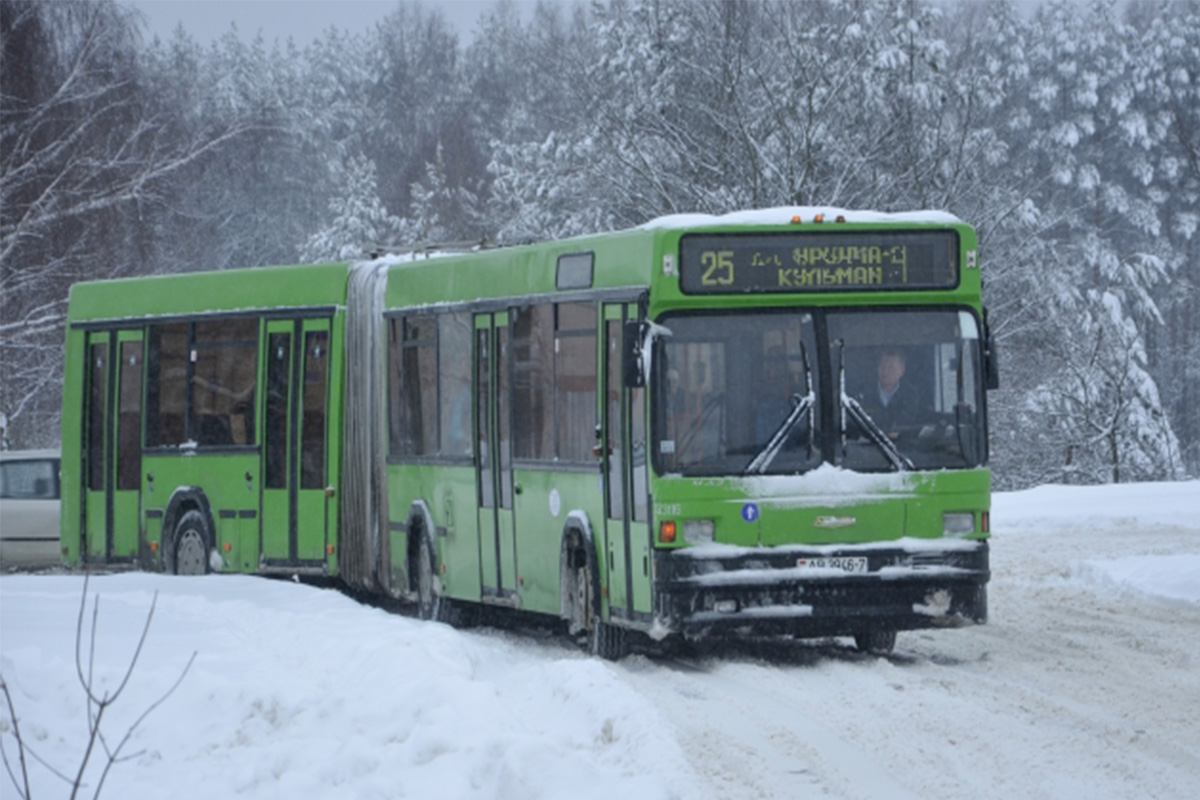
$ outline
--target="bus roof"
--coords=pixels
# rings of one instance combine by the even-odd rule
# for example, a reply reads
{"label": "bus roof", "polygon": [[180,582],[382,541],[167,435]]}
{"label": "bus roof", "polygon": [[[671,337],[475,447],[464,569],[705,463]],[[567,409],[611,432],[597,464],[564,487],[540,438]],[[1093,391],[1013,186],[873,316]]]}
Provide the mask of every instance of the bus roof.
{"label": "bus roof", "polygon": [[[665,280],[660,260],[663,253],[677,253],[681,236],[693,233],[825,233],[912,229],[956,229],[968,251],[976,248],[974,229],[958,217],[943,211],[918,211],[895,213],[849,210],[830,207],[780,207],[734,212],[726,215],[680,214],[657,218],[635,228],[526,245],[435,256],[390,256],[372,263],[385,265],[389,272],[385,308],[393,309],[464,303],[499,298],[548,296],[573,289],[596,291],[627,289],[641,291],[653,286],[659,302],[712,303],[712,298],[681,296],[677,279]],[[559,276],[560,257],[590,254],[592,261],[586,285],[564,285]],[[761,296],[728,294],[722,303],[762,303]],[[964,277],[960,288],[978,294],[978,272]],[[946,289],[934,286],[935,292],[945,296]]]}
{"label": "bus roof", "polygon": [[643,229],[676,228],[689,228],[737,225],[758,226],[794,224],[797,219],[802,224],[815,222],[819,218],[826,222],[847,223],[963,225],[961,219],[947,212],[934,210],[923,210],[903,212],[882,212],[870,210],[858,210],[819,206],[785,206],[781,207],[737,211],[722,215],[691,213],[667,215],[651,220],[639,227]]}
{"label": "bus roof", "polygon": [[268,267],[165,275],[79,283],[71,286],[68,319],[72,323],[99,320],[135,319],[144,317],[181,316],[217,311],[231,312],[345,305],[350,265],[343,263]]}
{"label": "bus roof", "polygon": [[646,287],[659,278],[655,256],[665,248],[677,249],[680,235],[687,232],[784,231],[832,231],[843,229],[954,227],[967,235],[966,248],[975,248],[975,234],[965,222],[948,212],[930,210],[890,213],[817,206],[788,206],[723,214],[677,214],[660,217],[632,229],[515,246],[444,253],[391,255],[369,261],[252,268],[164,275],[80,283],[71,287],[68,321],[72,324],[217,313],[258,312],[283,309],[346,306],[348,277],[355,269],[387,270],[386,308],[470,302],[487,298],[550,295],[565,289],[559,275],[559,257],[591,253],[594,260],[586,287],[589,291]]}

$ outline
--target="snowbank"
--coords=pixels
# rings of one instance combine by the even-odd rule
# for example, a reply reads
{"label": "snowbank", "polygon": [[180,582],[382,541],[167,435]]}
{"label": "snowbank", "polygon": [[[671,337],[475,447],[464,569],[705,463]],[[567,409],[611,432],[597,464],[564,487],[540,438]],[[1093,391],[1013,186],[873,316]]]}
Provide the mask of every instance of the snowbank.
{"label": "snowbank", "polygon": [[[101,598],[96,681],[105,692],[119,684],[155,591],[160,597],[147,644],[132,684],[104,722],[110,741],[117,741],[134,719],[171,686],[195,650],[196,661],[176,692],[142,724],[124,752],[141,754],[111,771],[103,795],[112,798],[154,797],[169,787],[171,798],[266,797],[558,798],[669,797],[685,778],[678,744],[663,732],[660,716],[619,680],[611,664],[582,656],[565,643],[547,653],[505,639],[483,638],[358,605],[337,592],[253,577],[216,575],[195,579],[125,573],[93,579],[88,592]],[[1,671],[13,694],[22,731],[43,759],[63,771],[73,771],[83,750],[84,704],[75,669],[75,629],[82,578],[69,576],[6,576],[0,579]],[[35,796],[66,796],[62,782],[37,763],[30,767]],[[0,731],[10,727],[6,712],[0,710]],[[99,768],[89,771],[88,784],[95,787]]]}
{"label": "snowbank", "polygon": [[[861,656],[845,644],[780,641],[684,662],[633,656],[615,664],[587,657],[567,641],[530,632],[459,631],[361,605],[332,590],[245,576],[176,577],[131,573],[94,578],[89,591],[100,598],[95,674],[99,692],[119,685],[155,592],[159,603],[134,679],[104,720],[112,743],[177,680],[193,652],[196,660],[177,690],[140,725],[104,785],[105,798],[509,798],[736,799],[756,797],[1194,797],[1200,766],[1192,750],[1200,685],[1200,482],[1096,487],[1049,487],[994,496],[990,623],[963,630],[904,632],[892,659]],[[0,575],[0,672],[12,694],[21,730],[40,758],[59,770],[74,770],[86,744],[86,712],[74,661],[81,577],[68,575]],[[30,761],[34,797],[67,796],[66,786],[39,762]],[[12,760],[12,720],[0,702],[0,735]],[[92,796],[101,764],[85,776]],[[0,797],[16,796],[1,772]]]}
{"label": "snowbank", "polygon": [[1071,577],[1105,592],[1139,593],[1166,599],[1200,604],[1200,554],[1182,554],[1178,555],[1148,555],[1102,560],[1086,560],[1071,564]]}
{"label": "snowbank", "polygon": [[998,493],[993,496],[992,527],[997,539],[992,547],[1003,547],[1006,536],[1060,536],[1063,529],[1083,529],[1094,535],[1125,530],[1140,532],[1132,540],[1140,551],[1115,554],[1107,558],[1086,557],[1069,560],[1065,571],[1067,578],[1104,594],[1141,594],[1165,599],[1200,604],[1200,531],[1184,551],[1156,552],[1164,547],[1154,528],[1195,529],[1200,522],[1200,480],[1170,483],[1126,484],[1098,486],[1069,486],[1047,485],[1020,492]]}
{"label": "snowbank", "polygon": [[1072,525],[1117,526],[1135,523],[1180,526],[1195,526],[1200,518],[1200,480],[1169,483],[1120,484],[1097,486],[1076,486],[1046,485],[1023,491],[993,494],[992,511],[993,528],[1002,527],[1006,533],[1021,532],[1036,532],[1049,526]]}

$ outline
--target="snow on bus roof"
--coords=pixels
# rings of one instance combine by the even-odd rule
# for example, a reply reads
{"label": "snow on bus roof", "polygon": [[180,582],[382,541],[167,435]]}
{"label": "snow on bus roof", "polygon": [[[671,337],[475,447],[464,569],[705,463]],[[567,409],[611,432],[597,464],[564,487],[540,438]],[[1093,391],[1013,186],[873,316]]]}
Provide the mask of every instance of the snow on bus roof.
{"label": "snow on bus roof", "polygon": [[676,214],[659,217],[642,224],[639,229],[678,228],[724,225],[776,225],[789,223],[794,217],[799,217],[806,223],[812,222],[816,216],[823,215],[828,222],[841,216],[849,223],[921,223],[954,224],[963,222],[958,217],[945,211],[925,210],[892,213],[869,210],[853,210],[822,206],[784,206],[779,207],[737,211],[722,215],[695,213]]}

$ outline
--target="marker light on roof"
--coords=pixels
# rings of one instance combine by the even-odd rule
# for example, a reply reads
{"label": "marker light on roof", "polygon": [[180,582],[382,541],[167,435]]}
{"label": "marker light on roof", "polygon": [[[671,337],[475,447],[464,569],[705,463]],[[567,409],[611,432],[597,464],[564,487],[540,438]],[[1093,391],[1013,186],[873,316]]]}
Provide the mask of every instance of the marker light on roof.
{"label": "marker light on roof", "polygon": [[791,222],[793,224],[802,224],[802,219],[801,217],[797,215],[792,217]]}
{"label": "marker light on roof", "polygon": [[836,218],[836,222],[841,223],[847,222],[846,221],[846,219],[844,215],[840,215]]}
{"label": "marker light on roof", "polygon": [[823,223],[824,221],[824,216],[823,214],[819,214],[814,217],[814,222],[817,223]]}

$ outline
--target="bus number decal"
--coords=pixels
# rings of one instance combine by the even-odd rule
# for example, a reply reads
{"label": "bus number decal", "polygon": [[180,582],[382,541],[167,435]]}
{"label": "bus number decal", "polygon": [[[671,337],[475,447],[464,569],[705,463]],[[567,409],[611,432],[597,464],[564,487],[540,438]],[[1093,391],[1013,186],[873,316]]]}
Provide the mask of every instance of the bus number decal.
{"label": "bus number decal", "polygon": [[701,264],[705,268],[701,278],[702,286],[727,286],[732,284],[734,279],[733,250],[711,251],[701,252]]}

